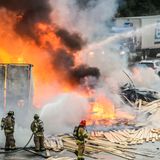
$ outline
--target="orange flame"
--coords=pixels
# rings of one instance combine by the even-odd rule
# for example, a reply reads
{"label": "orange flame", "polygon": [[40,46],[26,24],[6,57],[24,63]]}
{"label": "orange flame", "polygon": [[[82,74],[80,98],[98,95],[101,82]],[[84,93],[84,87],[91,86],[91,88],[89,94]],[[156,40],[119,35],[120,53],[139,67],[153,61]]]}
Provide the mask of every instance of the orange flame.
{"label": "orange flame", "polygon": [[88,118],[88,123],[91,124],[96,123],[94,124],[98,124],[105,123],[103,122],[104,120],[106,124],[107,123],[109,123],[109,121],[115,119],[115,108],[111,101],[110,100],[105,98],[106,97],[102,97],[98,98],[95,102],[91,102],[91,108],[90,115],[89,113],[87,120]]}
{"label": "orange flame", "polygon": [[54,26],[50,26],[45,24],[40,23],[35,26],[35,31],[37,34],[39,38],[39,43],[42,44],[38,46],[34,41],[28,38],[23,38],[18,35],[14,30],[14,25],[17,20],[17,15],[14,15],[14,14],[4,10],[0,10],[0,20],[1,18],[0,25],[0,63],[26,63],[33,64],[33,71],[34,93],[34,105],[39,107],[46,103],[49,100],[56,94],[61,91],[65,90],[66,91],[70,90],[71,87],[66,84],[64,80],[60,85],[58,85],[57,70],[54,69],[52,64],[51,61],[51,54],[50,56],[46,50],[45,46],[49,41],[50,43],[52,48],[56,49],[60,47],[64,47],[54,33]]}
{"label": "orange flame", "polygon": [[64,47],[60,41],[60,40],[55,34],[54,29],[55,31],[54,26],[52,26],[42,23],[38,23],[35,27],[36,30],[39,37],[39,40],[41,44],[41,47],[45,49],[46,47],[46,43],[51,42],[48,44],[52,45],[51,44],[53,45],[49,47],[54,47],[52,48],[57,49],[63,46]]}
{"label": "orange flame", "polygon": [[[62,91],[64,92],[68,92],[74,88],[62,80],[61,85],[57,76],[57,71],[52,65],[50,56],[46,50],[46,45],[49,44],[48,49],[51,47],[51,49],[64,48],[63,44],[61,44],[60,40],[56,35],[54,31],[55,30],[54,26],[50,26],[42,23],[37,24],[35,27],[35,31],[39,38],[39,47],[32,39],[22,38],[14,32],[14,26],[15,22],[21,18],[21,15],[18,17],[12,13],[7,12],[4,10],[0,10],[0,17],[1,21],[0,22],[0,63],[29,63],[34,65],[33,70],[34,80],[33,78],[34,84],[34,106],[41,106],[50,100],[56,94]],[[111,101],[105,97],[101,96],[91,103],[90,113],[87,118],[88,119],[88,123],[92,124],[94,122],[98,124],[104,121],[103,123],[111,123],[110,121],[116,118],[115,108]],[[77,63],[81,63],[78,56],[75,56]],[[84,93],[79,93],[82,94]]]}

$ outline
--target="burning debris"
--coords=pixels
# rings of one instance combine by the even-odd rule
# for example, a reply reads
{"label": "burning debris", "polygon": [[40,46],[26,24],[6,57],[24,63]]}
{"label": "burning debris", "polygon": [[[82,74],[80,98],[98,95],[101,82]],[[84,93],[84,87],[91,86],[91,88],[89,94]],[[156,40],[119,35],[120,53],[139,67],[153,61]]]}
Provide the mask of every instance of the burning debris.
{"label": "burning debris", "polygon": [[[95,159],[99,158],[95,155],[98,155],[98,153],[103,152],[109,153],[128,160],[137,159],[137,156],[141,156],[147,158],[154,158],[155,154],[151,151],[147,150],[148,151],[136,149],[138,148],[130,145],[141,145],[146,142],[150,142],[155,143],[153,142],[159,141],[160,135],[160,129],[158,128],[153,128],[153,126],[147,126],[149,125],[145,126],[141,126],[135,127],[131,129],[115,129],[114,131],[113,127],[110,131],[91,131],[89,132],[90,136],[90,140],[89,138],[86,143],[85,156],[88,157]],[[76,147],[76,142],[72,135],[66,134],[68,135],[61,135],[57,137],[58,138],[52,136],[45,139],[46,148],[49,150],[57,151],[58,150],[63,150],[65,149],[71,152],[74,152]],[[160,111],[159,107],[160,101],[158,100],[147,104],[140,109],[141,115],[143,112],[147,113],[151,113],[151,115],[149,115],[154,117],[155,113]]]}

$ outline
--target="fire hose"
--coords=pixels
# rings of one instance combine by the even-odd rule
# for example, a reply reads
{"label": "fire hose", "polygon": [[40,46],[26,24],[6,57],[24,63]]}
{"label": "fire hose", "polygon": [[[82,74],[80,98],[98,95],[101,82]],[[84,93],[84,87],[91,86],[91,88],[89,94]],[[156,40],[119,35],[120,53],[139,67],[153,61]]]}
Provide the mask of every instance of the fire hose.
{"label": "fire hose", "polygon": [[[13,153],[18,152],[24,150],[28,152],[32,152],[30,153],[40,156],[44,158],[48,158],[48,156],[43,155],[36,152],[31,149],[31,147],[29,148],[27,148],[28,145],[31,141],[33,137],[34,133],[32,133],[32,134],[24,147],[16,148],[12,150],[8,151],[0,151],[0,154],[7,154],[5,153],[9,154],[7,153]],[[3,129],[3,125],[1,123],[1,129]],[[4,148],[0,148],[1,149],[6,149]]]}
{"label": "fire hose", "polygon": [[14,153],[24,150],[33,154],[40,156],[44,158],[48,158],[48,156],[43,155],[36,152],[32,151],[27,148],[28,144],[30,143],[32,139],[34,134],[32,132],[32,134],[29,139],[25,146],[21,148],[14,150],[10,151],[6,151],[0,152],[0,154],[13,153]]}
{"label": "fire hose", "polygon": [[11,153],[20,152],[18,151],[25,150],[26,149],[28,145],[31,141],[32,138],[34,134],[32,134],[29,139],[25,146],[21,148],[14,150],[10,151],[6,151],[0,152],[0,154]]}

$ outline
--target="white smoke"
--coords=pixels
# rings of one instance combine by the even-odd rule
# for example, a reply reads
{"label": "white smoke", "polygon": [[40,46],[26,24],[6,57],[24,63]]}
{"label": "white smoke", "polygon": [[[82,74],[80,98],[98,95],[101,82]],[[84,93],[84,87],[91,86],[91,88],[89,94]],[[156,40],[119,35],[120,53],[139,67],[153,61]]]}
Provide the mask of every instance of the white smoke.
{"label": "white smoke", "polygon": [[[106,27],[110,25],[109,21],[114,15],[116,11],[117,7],[117,0],[106,0],[89,1],[88,8],[86,5],[83,9],[78,6],[75,0],[54,0],[56,1],[49,0],[53,7],[53,11],[51,17],[54,23],[63,28],[65,28],[71,32],[75,31],[81,34],[83,38],[86,38],[88,42],[88,46],[81,51],[79,55],[83,63],[87,64],[92,67],[98,67],[101,73],[101,80],[99,86],[95,90],[97,97],[99,93],[104,94],[107,98],[111,99],[114,104],[119,107],[120,111],[127,111],[131,113],[135,111],[123,103],[119,94],[119,87],[125,83],[130,81],[126,75],[123,72],[124,69],[127,70],[128,60],[126,55],[121,55],[111,47],[111,44],[115,42],[115,40],[119,40],[123,37],[128,37],[132,35],[132,33],[124,34],[108,37],[110,28]],[[58,99],[47,105],[43,108],[41,116],[44,121],[46,126],[46,130],[50,133],[65,132],[73,130],[73,126],[83,117],[75,118],[74,117],[78,113],[78,115],[84,115],[88,112],[82,108],[79,103],[84,101],[87,105],[87,100],[82,98],[77,101],[75,101],[76,96],[72,96],[72,94],[66,95],[62,95],[58,97]],[[155,75],[152,71],[141,71],[141,75],[130,75],[137,87],[143,86],[151,88],[156,88],[159,77]],[[69,110],[69,119],[64,113]],[[54,126],[55,122],[58,128]],[[139,82],[139,77],[142,79]],[[70,106],[67,106],[69,102]]]}
{"label": "white smoke", "polygon": [[[111,45],[115,40],[120,39],[123,35],[118,36],[108,37],[110,34],[111,19],[115,15],[118,5],[117,0],[110,0],[104,1],[98,0],[94,1],[90,0],[86,1],[86,3],[76,0],[56,0],[54,1],[50,0],[50,2],[53,7],[53,11],[51,17],[55,23],[61,27],[65,28],[71,32],[76,31],[88,40],[88,44],[86,48],[79,53],[82,63],[88,64],[90,66],[99,68],[102,76],[107,77],[111,74],[120,72],[127,67],[127,56],[125,55],[121,56],[118,52],[111,47]],[[81,3],[83,3],[83,7],[80,6]],[[78,2],[80,3],[78,6]],[[102,43],[102,45],[98,45]]]}
{"label": "white smoke", "polygon": [[80,121],[81,120],[85,118],[87,114],[89,109],[89,105],[87,99],[82,96],[76,93],[68,93],[60,95],[53,100],[54,101],[44,106],[41,112],[41,119],[43,120],[45,128],[46,133],[50,134],[61,133],[67,133],[72,131],[75,125],[78,125]]}
{"label": "white smoke", "polygon": [[159,82],[160,78],[159,77],[155,72],[153,69],[149,68],[134,68],[133,71],[132,75],[131,75],[134,82],[137,87],[141,87],[146,88],[153,89],[157,91],[160,91],[160,87]]}
{"label": "white smoke", "polygon": [[53,7],[53,12],[51,16],[53,20],[53,22],[60,26],[61,27],[68,29],[70,31],[77,31],[77,32],[82,34],[82,36],[87,38],[87,40],[92,41],[98,38],[106,37],[108,33],[107,22],[108,21],[113,17],[116,11],[118,5],[117,4],[117,0],[106,0],[108,1],[103,0],[99,0],[95,1],[89,0],[87,4],[82,9],[79,4],[78,6],[77,0],[53,0],[55,1],[50,0],[50,2]]}
{"label": "white smoke", "polygon": [[[76,32],[80,33],[83,37],[87,39],[88,43],[88,47],[83,50],[79,53],[79,57],[83,63],[87,64],[92,67],[99,67],[101,74],[101,80],[98,86],[95,90],[95,96],[97,97],[102,94],[107,98],[111,100],[115,105],[120,107],[124,106],[120,96],[118,94],[119,83],[120,77],[123,79],[124,74],[119,75],[120,71],[122,73],[123,68],[126,68],[127,64],[127,56],[120,56],[118,52],[111,49],[109,45],[113,42],[111,37],[107,44],[101,45],[93,45],[95,44],[103,42],[109,34],[109,29],[110,21],[114,15],[116,11],[117,7],[117,0],[97,1],[88,1],[88,7],[86,6],[82,9],[77,4],[75,0],[49,0],[53,7],[53,11],[51,17],[56,24],[60,27],[65,28],[71,32]],[[41,112],[41,117],[44,122],[45,128],[46,133],[53,134],[57,133],[70,132],[73,130],[74,126],[78,124],[80,120],[81,120],[87,116],[89,108],[88,99],[81,96],[76,93],[71,93],[67,94],[61,94],[50,103],[44,106]],[[115,80],[113,84],[107,82]],[[126,110],[129,110],[127,105],[125,105]],[[116,92],[113,93],[113,85]],[[117,37],[112,39],[119,39],[119,37]]]}
{"label": "white smoke", "polygon": [[87,52],[85,51],[83,51],[80,53],[82,58],[84,62],[85,63],[86,63],[90,66],[98,67],[100,70],[102,76],[108,76],[116,72],[120,72],[125,68],[127,67],[127,62],[126,58],[128,57],[122,57],[119,53],[112,51],[108,48],[107,44],[105,45],[107,46],[99,49],[98,47],[96,50]]}

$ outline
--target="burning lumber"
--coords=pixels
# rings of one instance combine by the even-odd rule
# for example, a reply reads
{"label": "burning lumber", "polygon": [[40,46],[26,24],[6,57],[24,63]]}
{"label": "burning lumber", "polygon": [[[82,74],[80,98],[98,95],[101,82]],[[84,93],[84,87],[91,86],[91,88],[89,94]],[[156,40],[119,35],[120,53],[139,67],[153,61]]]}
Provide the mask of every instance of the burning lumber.
{"label": "burning lumber", "polygon": [[[111,154],[130,160],[135,159],[136,155],[148,157],[154,157],[153,155],[149,154],[143,153],[143,151],[138,151],[132,146],[130,145],[138,145],[142,144],[146,142],[151,142],[153,143],[160,140],[160,128],[156,129],[146,125],[142,127],[131,129],[118,130],[102,131],[92,131],[89,133],[91,138],[87,140],[85,150],[85,155],[94,159],[98,159],[98,157],[92,155],[101,152],[105,152]],[[45,139],[45,146],[49,152],[49,150],[56,151],[62,151],[63,149],[67,149],[66,150],[74,153],[74,152],[77,148],[76,140],[70,135],[60,135],[62,136],[52,137],[52,136]],[[139,108],[140,112],[145,113],[143,114],[150,113],[148,118],[147,116],[147,120],[149,120],[153,117],[158,113],[160,112],[160,100],[157,100],[146,104],[145,105],[141,103],[141,104]],[[51,159],[55,160],[58,158],[53,158]],[[136,126],[139,126],[138,122]],[[65,160],[65,157],[61,158]],[[73,158],[68,159],[69,160]]]}

